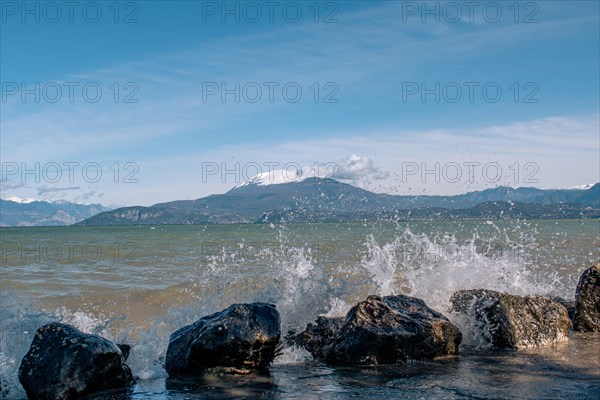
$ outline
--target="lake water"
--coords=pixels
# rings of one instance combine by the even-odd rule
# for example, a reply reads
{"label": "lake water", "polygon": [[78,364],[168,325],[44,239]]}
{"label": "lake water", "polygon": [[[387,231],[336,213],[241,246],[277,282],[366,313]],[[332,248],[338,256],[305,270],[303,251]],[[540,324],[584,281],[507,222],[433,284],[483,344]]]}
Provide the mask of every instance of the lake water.
{"label": "lake water", "polygon": [[526,351],[491,351],[482,347],[475,334],[465,331],[460,356],[441,360],[367,368],[331,368],[315,362],[302,349],[286,348],[267,374],[238,377],[206,377],[203,381],[187,382],[167,380],[162,364],[170,333],[180,327],[237,302],[265,301],[275,303],[282,317],[282,330],[301,329],[319,315],[343,315],[352,305],[372,294],[405,294],[420,297],[431,307],[454,319],[447,311],[449,296],[458,289],[489,288],[516,294],[542,294],[572,299],[580,273],[600,259],[600,226],[598,220],[563,220],[555,221],[509,221],[263,225],[0,228],[1,240],[0,379],[10,390],[7,399],[25,399],[15,374],[37,328],[50,321],[62,321],[133,347],[128,363],[139,380],[129,393],[100,398],[164,399],[245,398],[285,399],[402,398],[416,399],[509,398],[597,398],[600,393],[600,335],[573,333],[568,342]]}

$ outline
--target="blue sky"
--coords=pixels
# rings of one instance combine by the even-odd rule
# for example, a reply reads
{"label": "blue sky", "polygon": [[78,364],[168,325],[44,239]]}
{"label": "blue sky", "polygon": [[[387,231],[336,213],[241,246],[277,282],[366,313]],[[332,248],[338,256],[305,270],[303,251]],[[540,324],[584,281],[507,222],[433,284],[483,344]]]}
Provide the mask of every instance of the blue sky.
{"label": "blue sky", "polygon": [[557,188],[600,181],[599,86],[599,2],[590,1],[503,2],[481,2],[471,10],[462,2],[348,1],[326,2],[210,2],[192,1],[82,2],[70,11],[62,2],[2,2],[1,17],[1,123],[2,198],[18,197],[116,205],[146,205],[177,199],[191,199],[226,191],[252,175],[273,168],[335,167],[338,177],[371,190],[399,194],[452,194],[501,185]]}

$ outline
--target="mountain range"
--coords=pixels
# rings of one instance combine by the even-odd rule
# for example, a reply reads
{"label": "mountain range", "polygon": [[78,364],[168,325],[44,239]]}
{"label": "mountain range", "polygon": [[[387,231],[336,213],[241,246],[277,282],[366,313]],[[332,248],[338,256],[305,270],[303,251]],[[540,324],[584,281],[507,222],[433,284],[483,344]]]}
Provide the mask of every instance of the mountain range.
{"label": "mountain range", "polygon": [[99,204],[86,205],[62,201],[53,202],[39,201],[19,202],[0,199],[0,226],[63,226],[70,225],[83,220],[110,209]]}
{"label": "mountain range", "polygon": [[148,207],[137,206],[120,208],[103,212],[77,223],[77,225],[201,224],[336,221],[409,219],[534,218],[596,218],[600,216],[600,182],[587,189],[549,189],[500,187],[451,196],[404,196],[374,193],[330,178],[308,178],[300,181],[267,185],[251,183],[237,186],[223,194],[218,194],[194,200],[181,200],[158,204]]}

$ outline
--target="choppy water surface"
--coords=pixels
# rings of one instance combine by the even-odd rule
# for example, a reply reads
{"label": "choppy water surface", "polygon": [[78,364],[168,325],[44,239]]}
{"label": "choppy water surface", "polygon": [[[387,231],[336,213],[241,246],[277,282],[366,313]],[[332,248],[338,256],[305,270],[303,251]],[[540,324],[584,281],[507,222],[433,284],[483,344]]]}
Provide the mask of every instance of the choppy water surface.
{"label": "choppy water surface", "polygon": [[456,289],[487,288],[518,294],[543,294],[571,299],[581,271],[600,259],[600,229],[598,220],[556,221],[450,222],[284,225],[1,228],[1,330],[0,377],[3,387],[10,386],[9,398],[25,398],[15,373],[37,327],[56,319],[133,346],[129,363],[139,380],[131,392],[113,398],[156,399],[229,398],[255,397],[271,399],[412,398],[596,398],[600,392],[600,336],[574,333],[568,342],[529,351],[493,352],[478,347],[478,342],[466,331],[460,356],[443,360],[373,368],[330,368],[316,363],[303,351],[288,347],[271,368],[269,376],[231,377],[207,377],[203,381],[187,382],[167,380],[162,365],[169,334],[180,327],[237,302],[262,301],[275,302],[282,316],[283,331],[302,328],[319,314],[340,315],[369,294],[407,294],[423,298],[429,306],[447,314],[448,299]]}

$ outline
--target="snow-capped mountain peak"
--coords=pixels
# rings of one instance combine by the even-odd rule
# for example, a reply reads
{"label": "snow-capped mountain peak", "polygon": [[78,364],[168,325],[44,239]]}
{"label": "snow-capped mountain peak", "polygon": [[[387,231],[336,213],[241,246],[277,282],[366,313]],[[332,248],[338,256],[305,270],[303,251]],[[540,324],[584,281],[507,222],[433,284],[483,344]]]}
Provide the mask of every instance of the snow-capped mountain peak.
{"label": "snow-capped mountain peak", "polygon": [[589,189],[594,186],[594,183],[591,183],[587,184],[579,185],[568,188],[569,189],[581,189],[585,190]]}
{"label": "snow-capped mountain peak", "polygon": [[4,199],[5,200],[23,204],[26,204],[34,202],[39,200],[32,198],[23,198],[16,196],[11,196]]}
{"label": "snow-capped mountain peak", "polygon": [[320,170],[312,167],[294,168],[291,167],[287,169],[273,169],[273,170],[257,174],[249,180],[235,186],[233,189],[249,185],[254,185],[265,186],[279,184],[300,182],[310,178],[331,178],[332,174],[332,171],[320,169]]}

